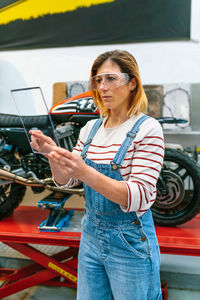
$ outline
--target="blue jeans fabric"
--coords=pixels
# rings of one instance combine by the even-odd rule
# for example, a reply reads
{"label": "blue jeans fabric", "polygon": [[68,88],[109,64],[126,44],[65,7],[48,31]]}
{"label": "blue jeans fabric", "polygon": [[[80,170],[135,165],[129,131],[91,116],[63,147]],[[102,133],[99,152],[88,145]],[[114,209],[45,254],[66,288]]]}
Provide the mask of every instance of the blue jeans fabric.
{"label": "blue jeans fabric", "polygon": [[[78,269],[78,279],[77,300],[144,300],[162,300],[161,292],[159,268],[160,264],[160,253],[151,212],[149,209],[140,219],[135,212],[124,213],[118,204],[111,201],[84,184],[86,203],[86,212],[82,222],[82,232],[79,250]],[[120,181],[123,180],[119,168],[113,169],[112,165],[104,164],[97,164],[85,157],[85,162],[90,166],[109,177]],[[90,143],[92,139],[92,134],[90,134]],[[118,155],[118,162],[121,163],[120,158]],[[124,148],[126,143],[122,143]],[[84,157],[86,151],[83,151]],[[93,135],[96,133],[94,129]]]}

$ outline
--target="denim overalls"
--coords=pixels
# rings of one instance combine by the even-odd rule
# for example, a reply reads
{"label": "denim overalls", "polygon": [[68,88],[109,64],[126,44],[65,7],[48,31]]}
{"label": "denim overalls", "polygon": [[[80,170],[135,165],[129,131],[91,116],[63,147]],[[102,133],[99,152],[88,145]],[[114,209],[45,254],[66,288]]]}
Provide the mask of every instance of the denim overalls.
{"label": "denim overalls", "polygon": [[[78,277],[78,285],[77,300],[158,300],[162,299],[161,293],[159,267],[160,267],[160,254],[153,221],[150,209],[139,218],[135,212],[124,213],[118,204],[107,199],[85,184],[84,187],[86,202],[86,212],[82,222],[82,230],[81,241],[79,250]],[[130,131],[115,156],[111,164],[98,164],[86,158],[86,153],[95,134],[102,123],[102,119],[98,119],[95,123],[88,137],[81,154],[87,164],[107,176],[120,181],[123,180],[119,167],[121,164],[130,145],[139,129],[140,124],[149,116],[143,116],[138,120]]]}

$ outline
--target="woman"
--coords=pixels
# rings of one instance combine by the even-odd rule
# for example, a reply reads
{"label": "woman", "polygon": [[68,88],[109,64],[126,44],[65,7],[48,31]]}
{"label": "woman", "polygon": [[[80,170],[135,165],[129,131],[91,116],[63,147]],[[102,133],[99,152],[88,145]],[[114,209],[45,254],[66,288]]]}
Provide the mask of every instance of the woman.
{"label": "woman", "polygon": [[83,181],[86,201],[86,212],[82,222],[82,232],[79,252],[77,300],[84,300],[123,300],[150,300],[161,299],[160,277],[159,273],[160,255],[150,208],[156,198],[156,184],[163,161],[164,149],[163,133],[160,125],[155,119],[146,116],[147,100],[142,86],[137,63],[131,54],[126,51],[117,50],[104,53],[96,59],[91,70],[90,82],[92,96],[102,115],[103,119],[89,121],[82,129],[76,146],[72,153],[64,149],[57,147],[53,141],[38,131],[32,131],[32,145],[36,150],[48,153],[48,157],[55,183],[62,187],[72,187]]}

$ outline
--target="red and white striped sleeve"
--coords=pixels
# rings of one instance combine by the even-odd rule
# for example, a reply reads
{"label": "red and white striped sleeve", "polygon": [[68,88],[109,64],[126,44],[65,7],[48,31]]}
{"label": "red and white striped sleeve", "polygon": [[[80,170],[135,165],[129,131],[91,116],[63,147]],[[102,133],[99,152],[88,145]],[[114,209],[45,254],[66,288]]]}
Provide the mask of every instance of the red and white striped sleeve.
{"label": "red and white striped sleeve", "polygon": [[123,211],[126,212],[136,211],[137,213],[141,214],[149,209],[156,199],[156,185],[161,168],[163,163],[164,155],[164,142],[162,129],[159,123],[155,119],[151,119],[147,124],[141,125],[140,133],[134,142],[134,150],[131,162],[127,160],[127,163],[131,164],[131,170],[127,180],[124,181],[128,192],[128,203],[127,207],[122,207]]}

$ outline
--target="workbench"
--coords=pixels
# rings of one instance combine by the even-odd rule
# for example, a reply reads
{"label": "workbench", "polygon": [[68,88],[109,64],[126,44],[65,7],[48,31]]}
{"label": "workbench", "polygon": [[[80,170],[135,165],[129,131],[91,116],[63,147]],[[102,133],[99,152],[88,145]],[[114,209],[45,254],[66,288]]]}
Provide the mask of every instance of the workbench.
{"label": "workbench", "polygon": [[[0,221],[0,241],[6,245],[16,250],[31,259],[31,264],[16,270],[3,268],[0,268],[0,280],[2,284],[0,288],[0,299],[32,286],[40,284],[59,285],[70,287],[76,287],[77,283],[77,257],[80,240],[80,224],[84,211],[76,209],[70,221],[70,226],[59,232],[49,232],[39,231],[38,226],[48,216],[48,211],[42,211],[39,207],[25,206],[19,206],[12,215]],[[157,234],[160,247],[161,253],[170,254],[200,256],[200,214],[191,221],[177,227],[156,227]],[[38,244],[45,245],[63,246],[67,248],[51,256],[44,253],[33,246]]]}

